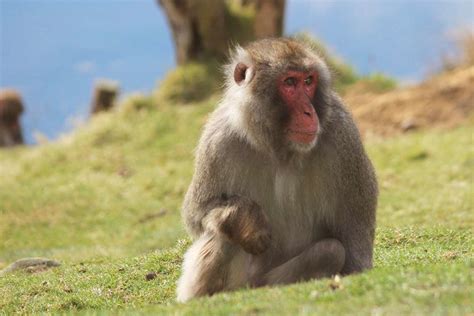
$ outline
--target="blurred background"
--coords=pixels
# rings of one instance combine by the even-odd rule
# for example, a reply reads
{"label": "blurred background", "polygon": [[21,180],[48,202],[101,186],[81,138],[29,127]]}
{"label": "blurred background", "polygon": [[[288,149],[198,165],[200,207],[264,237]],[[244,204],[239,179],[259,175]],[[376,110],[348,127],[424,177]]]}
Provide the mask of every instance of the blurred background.
{"label": "blurred background", "polygon": [[[474,315],[472,268],[474,213],[473,191],[474,175],[474,2],[470,0],[429,1],[415,0],[352,1],[254,0],[0,0],[0,199],[0,314],[68,313],[84,309],[86,315],[135,308],[153,314],[227,315],[231,314],[338,315],[421,315]],[[373,270],[360,275],[296,285],[226,294],[186,305],[174,305],[176,284],[184,250],[190,243],[180,215],[181,204],[194,172],[194,151],[207,118],[219,102],[223,82],[220,67],[226,60],[230,44],[243,44],[264,36],[298,36],[320,53],[333,72],[334,86],[355,118],[369,156],[376,168],[380,190]],[[30,257],[46,257],[36,261]]]}
{"label": "blurred background", "polygon": [[[155,0],[87,0],[83,1],[39,0],[0,0],[0,88],[12,87],[19,91],[27,108],[21,120],[26,144],[36,143],[35,134],[42,138],[55,139],[61,134],[69,131],[77,124],[85,120],[89,115],[93,94],[92,90],[97,79],[104,78],[118,82],[121,95],[136,91],[148,93],[156,87],[158,81],[176,66],[176,53],[172,32],[168,23],[166,12]],[[417,83],[439,69],[442,57],[455,54],[456,47],[453,43],[458,32],[473,28],[473,2],[469,0],[436,1],[320,1],[288,0],[284,9],[283,34],[292,35],[301,32],[309,32],[326,46],[329,51],[350,65],[357,74],[362,75],[379,72],[397,80],[401,85]],[[240,4],[246,1],[235,1]]]}

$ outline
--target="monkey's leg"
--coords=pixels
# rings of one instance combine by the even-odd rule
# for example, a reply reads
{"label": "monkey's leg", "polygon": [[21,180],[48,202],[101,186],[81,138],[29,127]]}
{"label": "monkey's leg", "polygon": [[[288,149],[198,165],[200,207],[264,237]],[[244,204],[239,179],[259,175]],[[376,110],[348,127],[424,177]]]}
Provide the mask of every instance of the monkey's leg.
{"label": "monkey's leg", "polygon": [[345,262],[345,250],[341,242],[336,239],[328,238],[319,241],[298,255],[277,267],[269,271],[265,276],[264,285],[281,284],[285,284],[317,278],[329,277],[341,272]]}
{"label": "monkey's leg", "polygon": [[215,208],[209,212],[203,221],[204,232],[185,254],[182,275],[178,283],[178,301],[186,301],[194,297],[213,294],[220,291],[232,290],[242,286],[248,282],[247,263],[250,254],[258,254],[263,252],[270,246],[271,238],[267,219],[256,203],[248,199],[235,196],[228,199],[225,206]]}
{"label": "monkey's leg", "polygon": [[232,290],[242,286],[247,282],[246,261],[248,255],[239,246],[232,243],[218,235],[210,233],[205,233],[189,248],[184,257],[183,269],[182,274],[178,282],[177,293],[177,301],[184,302],[196,297],[207,295],[211,295],[217,292],[228,290]]}

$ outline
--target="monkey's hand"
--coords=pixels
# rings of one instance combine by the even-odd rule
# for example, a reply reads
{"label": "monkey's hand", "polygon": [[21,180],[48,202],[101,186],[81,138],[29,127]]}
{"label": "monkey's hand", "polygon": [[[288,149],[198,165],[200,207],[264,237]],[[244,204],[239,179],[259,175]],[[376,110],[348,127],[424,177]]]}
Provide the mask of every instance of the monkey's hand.
{"label": "monkey's hand", "polygon": [[263,253],[268,249],[271,243],[271,237],[270,226],[267,218],[258,204],[248,199],[240,197],[230,197],[227,202],[225,207],[214,210],[219,212],[214,219],[214,227],[221,233],[225,235],[228,239],[242,247],[248,253],[256,255]]}

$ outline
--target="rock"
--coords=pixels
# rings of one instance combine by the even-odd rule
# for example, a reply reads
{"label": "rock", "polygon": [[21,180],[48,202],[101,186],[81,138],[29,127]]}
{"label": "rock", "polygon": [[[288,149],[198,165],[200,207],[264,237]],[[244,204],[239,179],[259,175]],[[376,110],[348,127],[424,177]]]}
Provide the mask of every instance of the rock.
{"label": "rock", "polygon": [[418,127],[418,126],[413,118],[409,118],[407,119],[406,119],[401,123],[400,128],[401,128],[403,132],[405,132],[419,128]]}
{"label": "rock", "polygon": [[60,266],[60,263],[54,260],[45,258],[24,258],[16,261],[8,266],[4,269],[0,271],[0,276],[19,270],[23,270],[30,273],[34,273],[44,271],[51,268],[55,267]]}
{"label": "rock", "polygon": [[157,273],[153,272],[148,272],[150,273],[147,273],[145,277],[147,281],[149,281],[155,279],[157,277]]}

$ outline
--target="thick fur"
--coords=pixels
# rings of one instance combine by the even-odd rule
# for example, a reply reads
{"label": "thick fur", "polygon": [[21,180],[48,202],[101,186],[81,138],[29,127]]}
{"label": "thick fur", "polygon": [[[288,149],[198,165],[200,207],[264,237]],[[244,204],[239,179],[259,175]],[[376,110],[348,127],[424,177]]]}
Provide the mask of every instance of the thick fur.
{"label": "thick fur", "polygon": [[[275,39],[256,42],[245,48],[237,48],[228,69],[227,90],[221,103],[208,120],[197,149],[195,173],[183,204],[183,215],[188,231],[196,240],[185,256],[183,270],[178,287],[178,301],[186,301],[191,298],[246,286],[258,286],[294,282],[333,275],[355,273],[372,267],[372,255],[377,197],[377,185],[374,171],[361,143],[360,136],[352,118],[337,95],[330,88],[330,73],[321,59],[302,43],[286,39]],[[316,69],[319,75],[318,88],[313,104],[320,120],[320,130],[315,144],[304,146],[290,143],[285,139],[282,127],[285,121],[285,108],[275,94],[274,77],[288,69]],[[241,61],[251,68],[251,78],[238,86],[233,80],[233,67]]]}

